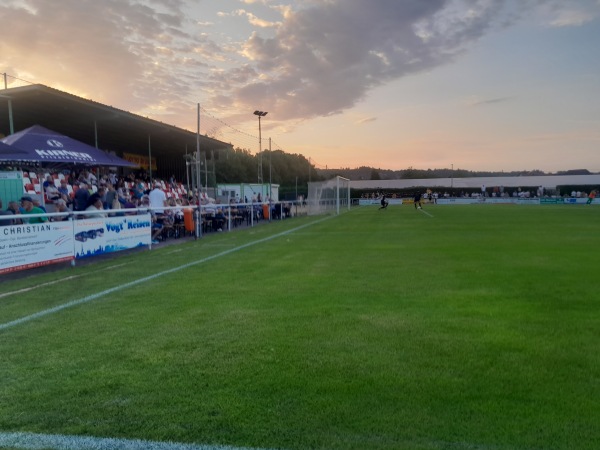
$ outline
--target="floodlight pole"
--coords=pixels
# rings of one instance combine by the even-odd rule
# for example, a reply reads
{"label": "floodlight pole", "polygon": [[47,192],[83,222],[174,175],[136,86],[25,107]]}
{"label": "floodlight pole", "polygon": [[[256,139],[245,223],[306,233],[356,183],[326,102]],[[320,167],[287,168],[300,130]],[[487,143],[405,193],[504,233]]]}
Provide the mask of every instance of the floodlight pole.
{"label": "floodlight pole", "polygon": [[[267,116],[268,112],[256,110],[253,114],[258,116],[259,128],[259,146],[258,177],[258,184],[262,185],[263,181],[262,168],[262,147],[261,124],[261,117]],[[261,189],[262,192],[262,186]]]}
{"label": "floodlight pole", "polygon": [[200,105],[198,102],[197,107],[197,125],[196,148],[196,184],[198,195],[198,199],[200,199],[201,179],[201,173],[200,169],[201,165],[200,152]]}
{"label": "floodlight pole", "polygon": [[196,236],[201,238],[202,234],[202,227],[200,222],[202,217],[201,212],[201,182],[200,163],[201,165],[200,156],[200,102],[197,105],[197,128],[196,151],[196,175],[198,207],[196,211]]}

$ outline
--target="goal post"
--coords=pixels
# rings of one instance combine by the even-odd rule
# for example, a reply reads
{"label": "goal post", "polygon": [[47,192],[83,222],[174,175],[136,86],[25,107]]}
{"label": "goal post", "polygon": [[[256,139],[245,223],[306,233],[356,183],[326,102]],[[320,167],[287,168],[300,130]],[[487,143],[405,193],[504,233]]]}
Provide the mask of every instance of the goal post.
{"label": "goal post", "polygon": [[351,203],[350,196],[350,180],[339,175],[334,178],[326,181],[318,182],[308,182],[308,194],[307,198],[308,210],[308,215],[331,214],[339,214],[344,210],[350,210]]}

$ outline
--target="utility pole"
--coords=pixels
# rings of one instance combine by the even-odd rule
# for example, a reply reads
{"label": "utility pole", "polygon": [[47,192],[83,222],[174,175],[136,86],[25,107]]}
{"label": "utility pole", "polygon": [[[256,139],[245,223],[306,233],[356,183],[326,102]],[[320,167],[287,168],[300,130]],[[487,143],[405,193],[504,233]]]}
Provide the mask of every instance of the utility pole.
{"label": "utility pole", "polygon": [[258,183],[262,185],[263,181],[262,162],[262,148],[261,125],[261,117],[267,116],[268,112],[256,110],[253,114],[258,116],[259,126],[259,155],[257,155],[259,160],[258,163]]}

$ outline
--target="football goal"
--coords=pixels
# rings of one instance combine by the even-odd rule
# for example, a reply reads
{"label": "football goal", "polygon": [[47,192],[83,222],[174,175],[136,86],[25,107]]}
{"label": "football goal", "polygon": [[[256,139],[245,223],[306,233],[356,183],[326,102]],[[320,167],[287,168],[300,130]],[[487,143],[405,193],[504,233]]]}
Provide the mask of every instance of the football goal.
{"label": "football goal", "polygon": [[350,180],[339,176],[329,180],[320,182],[308,182],[308,191],[307,202],[309,215],[328,214],[340,214],[341,211],[350,209],[351,202],[350,199]]}

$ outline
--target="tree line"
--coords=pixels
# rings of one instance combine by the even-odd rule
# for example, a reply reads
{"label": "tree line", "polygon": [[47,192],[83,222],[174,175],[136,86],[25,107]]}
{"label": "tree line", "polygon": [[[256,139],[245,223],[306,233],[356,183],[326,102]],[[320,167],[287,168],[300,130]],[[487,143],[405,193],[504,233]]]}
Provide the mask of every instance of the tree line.
{"label": "tree line", "polygon": [[294,199],[296,194],[307,196],[307,182],[312,181],[321,181],[326,179],[327,175],[322,173],[301,154],[290,154],[281,150],[265,151],[258,154],[252,154],[249,149],[239,148],[226,148],[214,153],[207,162],[207,170],[208,186],[227,183],[258,183],[258,165],[262,161],[262,178],[264,183],[271,183],[279,185],[280,198]]}
{"label": "tree line", "polygon": [[265,151],[258,154],[252,154],[249,149],[239,148],[222,149],[212,155],[207,162],[208,184],[213,185],[225,183],[256,183],[258,179],[258,171],[259,163],[262,159],[262,167],[263,183],[271,182],[280,186],[279,190],[281,198],[292,198],[296,193],[306,195],[308,181],[321,181],[340,176],[353,180],[384,180],[407,179],[452,178],[507,176],[579,175],[592,174],[587,169],[580,169],[549,173],[539,170],[505,172],[501,171],[473,171],[457,168],[418,169],[411,167],[400,170],[392,170],[363,166],[356,168],[325,169],[317,168],[304,155],[287,153],[281,150]]}

